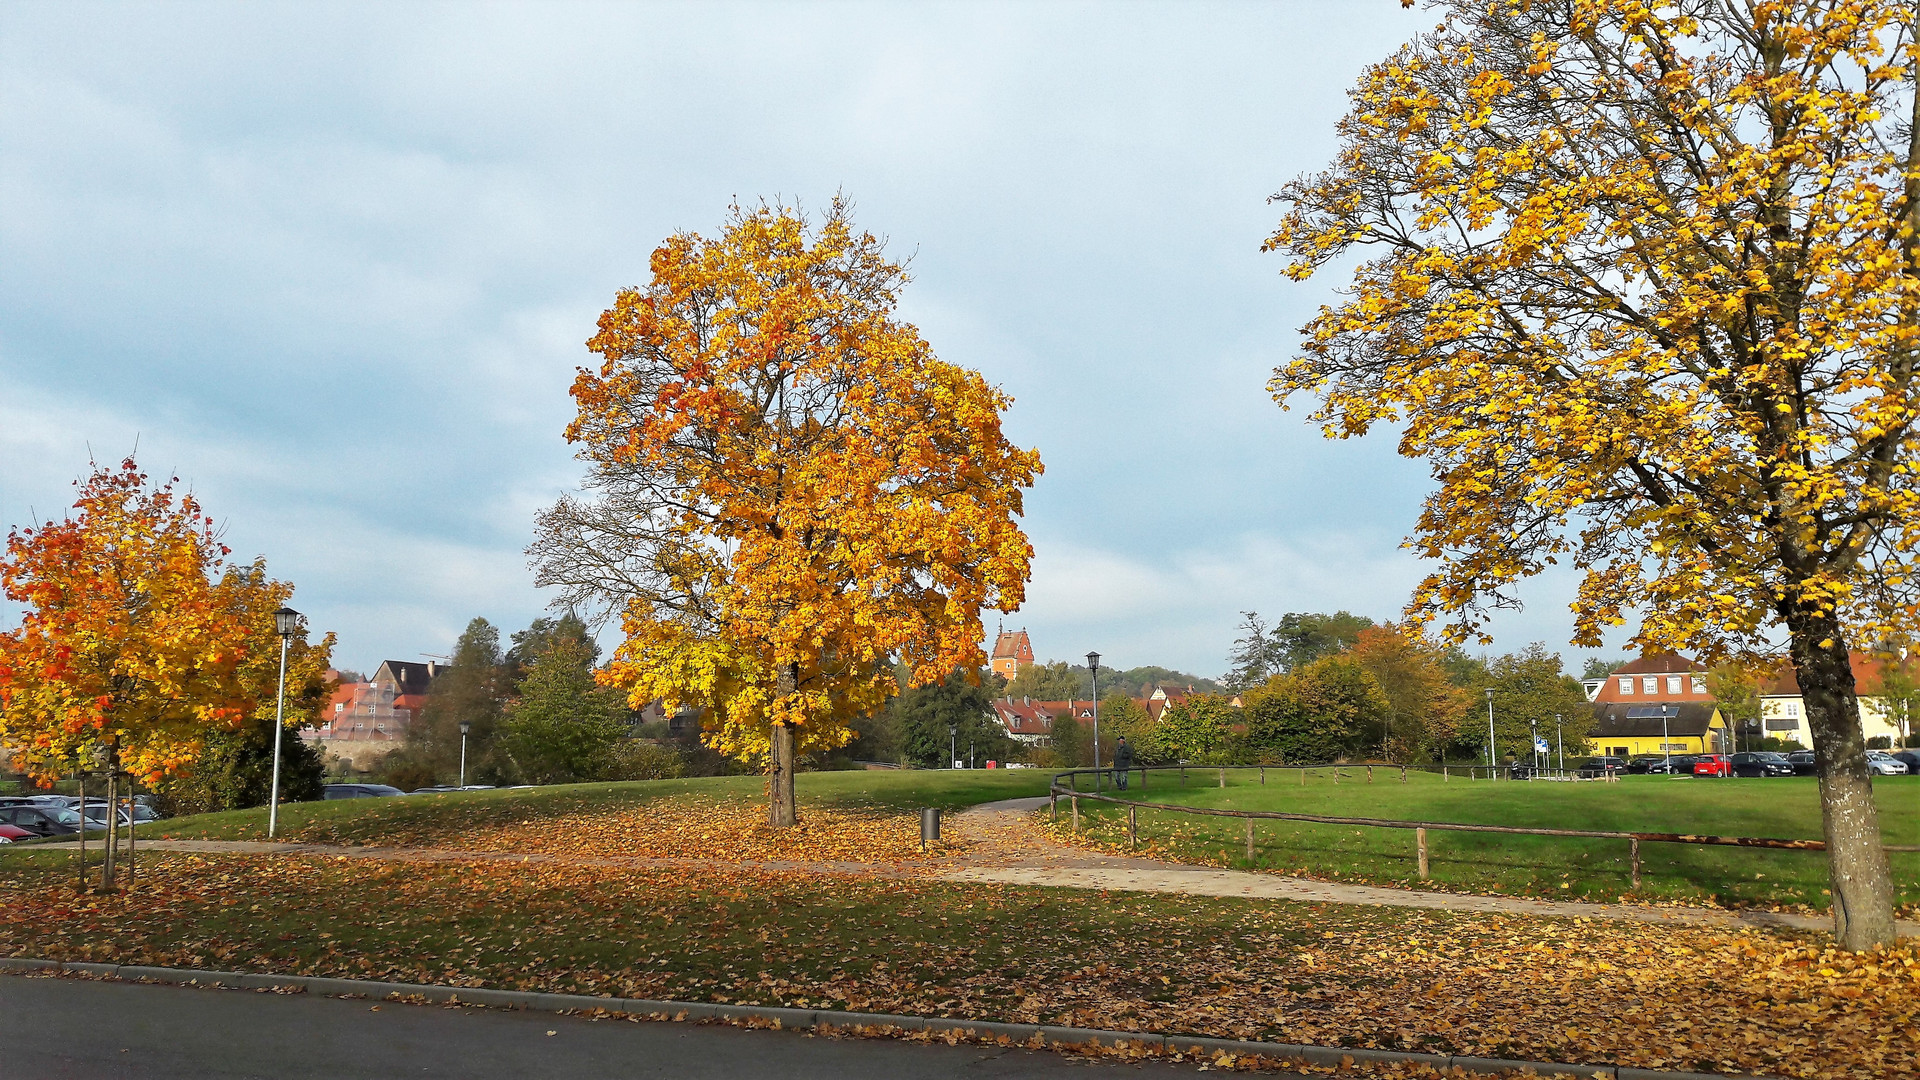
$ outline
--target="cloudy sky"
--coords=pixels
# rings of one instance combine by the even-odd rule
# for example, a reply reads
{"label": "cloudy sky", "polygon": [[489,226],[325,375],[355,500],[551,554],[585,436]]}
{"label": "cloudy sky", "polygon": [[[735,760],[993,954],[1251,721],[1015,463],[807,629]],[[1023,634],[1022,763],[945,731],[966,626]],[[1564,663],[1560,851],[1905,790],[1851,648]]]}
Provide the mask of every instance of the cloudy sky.
{"label": "cloudy sky", "polygon": [[[1241,609],[1398,612],[1421,568],[1401,547],[1428,484],[1424,468],[1396,457],[1389,437],[1335,443],[1268,400],[1262,384],[1336,280],[1289,284],[1258,245],[1278,215],[1265,196],[1332,154],[1332,128],[1354,75],[1432,19],[1389,0],[1125,4],[100,4],[13,2],[0,7],[0,523],[59,514],[91,456],[178,474],[201,495],[240,556],[263,555],[349,667],[443,652],[475,614],[512,631],[543,612],[522,554],[533,516],[581,474],[560,434],[571,412],[566,389],[597,315],[620,287],[643,282],[650,248],[675,230],[714,231],[732,200],[780,197],[820,206],[839,191],[914,269],[903,310],[946,359],[980,369],[1017,399],[1006,428],[1047,462],[1025,521],[1038,553],[1027,606],[1007,623],[1028,628],[1043,659],[1099,650],[1120,667],[1154,663],[1219,674]],[[1569,582],[1530,589],[1527,610],[1495,623],[1496,648],[1567,639]]]}

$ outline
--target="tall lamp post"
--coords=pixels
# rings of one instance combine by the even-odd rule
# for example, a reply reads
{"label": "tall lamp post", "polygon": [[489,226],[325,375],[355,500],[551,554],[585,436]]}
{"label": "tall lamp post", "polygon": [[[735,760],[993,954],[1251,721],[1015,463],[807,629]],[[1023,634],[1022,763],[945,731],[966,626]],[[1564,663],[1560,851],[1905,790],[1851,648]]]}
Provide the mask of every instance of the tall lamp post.
{"label": "tall lamp post", "polygon": [[958,768],[957,747],[957,724],[950,724],[950,754],[949,758],[950,768]]}
{"label": "tall lamp post", "polygon": [[1490,686],[1486,691],[1488,709],[1489,729],[1489,758],[1490,770],[1497,772],[1497,750],[1494,723],[1494,711],[1493,706],[1494,690]]}
{"label": "tall lamp post", "polygon": [[465,773],[467,753],[467,742],[471,727],[471,722],[463,719],[458,725],[461,738],[461,749],[458,786],[465,788]]}
{"label": "tall lamp post", "polygon": [[1562,728],[1562,714],[1556,714],[1556,744],[1558,752],[1559,768],[1564,771],[1565,766],[1564,757],[1564,744]]}
{"label": "tall lamp post", "polygon": [[299,632],[302,614],[284,605],[274,612],[275,625],[282,644],[280,658],[269,810],[269,838],[273,838],[277,831],[278,792],[281,767],[281,746],[284,727],[284,703],[287,655],[291,639]]}
{"label": "tall lamp post", "polygon": [[1091,650],[1086,657],[1092,678],[1093,724],[1093,766],[1096,770],[1100,768],[1100,761],[1098,675],[1100,654]]}

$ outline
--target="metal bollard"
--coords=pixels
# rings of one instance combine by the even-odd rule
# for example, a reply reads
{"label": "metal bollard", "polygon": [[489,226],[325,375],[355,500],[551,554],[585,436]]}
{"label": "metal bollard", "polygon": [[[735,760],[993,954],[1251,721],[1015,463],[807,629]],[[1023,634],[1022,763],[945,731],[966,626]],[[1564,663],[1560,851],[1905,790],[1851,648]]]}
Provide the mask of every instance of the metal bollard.
{"label": "metal bollard", "polygon": [[922,809],[921,818],[921,844],[923,851],[928,849],[939,841],[940,833],[940,809],[930,807]]}

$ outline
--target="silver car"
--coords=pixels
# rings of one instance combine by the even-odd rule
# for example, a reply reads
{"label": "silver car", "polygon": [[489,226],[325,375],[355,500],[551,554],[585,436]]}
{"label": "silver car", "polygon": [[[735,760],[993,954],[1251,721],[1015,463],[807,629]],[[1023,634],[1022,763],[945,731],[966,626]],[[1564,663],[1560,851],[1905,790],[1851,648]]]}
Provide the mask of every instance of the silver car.
{"label": "silver car", "polygon": [[1867,755],[1870,772],[1880,775],[1906,775],[1909,771],[1906,763],[1896,758],[1886,750],[1868,750]]}

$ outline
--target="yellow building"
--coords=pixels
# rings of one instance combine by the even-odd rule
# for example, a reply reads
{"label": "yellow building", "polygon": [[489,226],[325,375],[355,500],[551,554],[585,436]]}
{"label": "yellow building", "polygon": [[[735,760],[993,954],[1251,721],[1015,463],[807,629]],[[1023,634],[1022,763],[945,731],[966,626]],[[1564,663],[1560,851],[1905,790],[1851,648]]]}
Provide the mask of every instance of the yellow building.
{"label": "yellow building", "polygon": [[1645,703],[1615,702],[1596,704],[1594,708],[1595,727],[1589,737],[1591,752],[1595,754],[1626,757],[1672,753],[1725,753],[1730,751],[1728,727],[1719,710],[1712,704],[1688,703]]}

